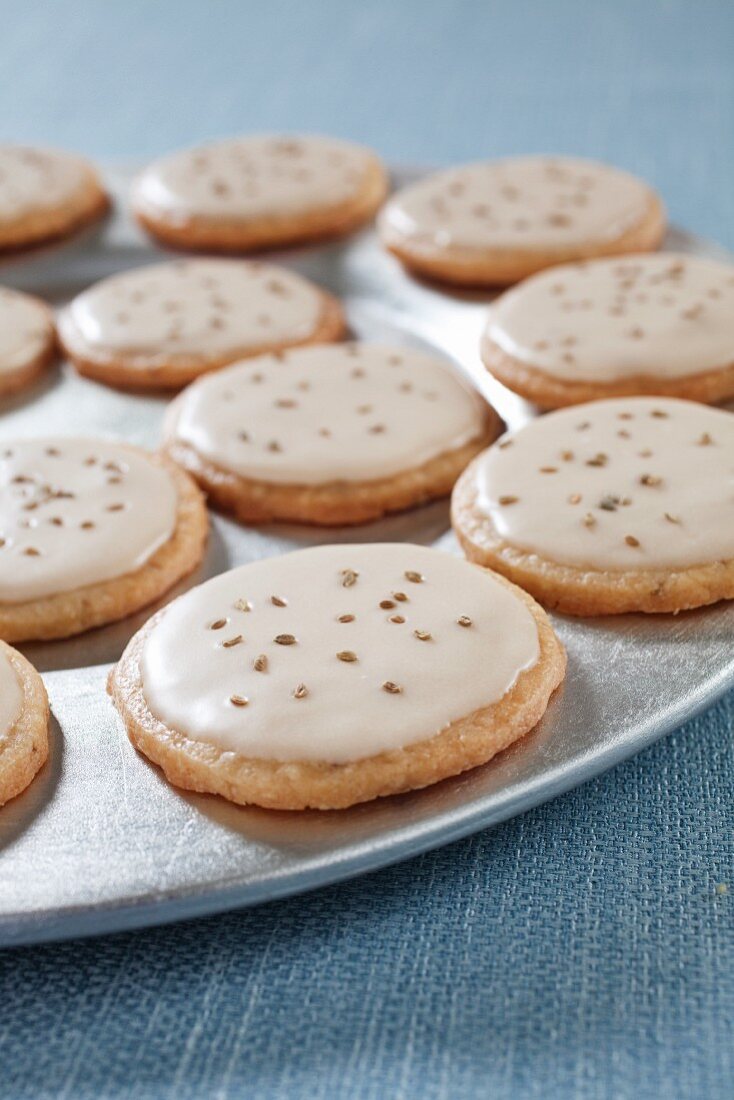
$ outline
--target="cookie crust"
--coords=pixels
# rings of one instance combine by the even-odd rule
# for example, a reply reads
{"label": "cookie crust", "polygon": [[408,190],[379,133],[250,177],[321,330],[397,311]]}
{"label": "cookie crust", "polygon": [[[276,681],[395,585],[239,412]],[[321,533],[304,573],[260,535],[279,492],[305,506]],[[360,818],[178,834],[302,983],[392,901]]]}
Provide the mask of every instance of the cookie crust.
{"label": "cookie crust", "polygon": [[502,430],[502,421],[488,405],[483,433],[462,447],[439,455],[422,465],[391,477],[359,482],[334,481],[323,485],[284,484],[249,478],[221,468],[202,456],[190,445],[174,438],[169,439],[165,446],[165,452],[200,484],[215,507],[231,514],[242,523],[293,522],[324,526],[356,525],[378,519],[387,514],[408,509],[449,494],[457,478],[470,460],[498,437]]}
{"label": "cookie crust", "polygon": [[6,735],[0,738],[0,807],[19,794],[27,787],[46,761],[49,749],[48,738],[49,708],[47,696],[41,677],[32,665],[19,653],[0,640],[0,650],[8,660],[20,683],[23,698],[21,714]]}
{"label": "cookie crust", "polygon": [[651,192],[644,217],[617,238],[600,243],[554,249],[517,249],[513,248],[475,249],[452,247],[444,249],[403,238],[383,221],[380,228],[383,244],[412,272],[435,281],[466,287],[486,287],[510,285],[546,268],[565,263],[638,252],[654,251],[660,246],[666,231],[666,214],[661,200]]}
{"label": "cookie crust", "polygon": [[94,353],[85,342],[67,314],[62,314],[59,327],[59,337],[63,350],[80,374],[113,387],[125,390],[180,389],[205,373],[216,370],[237,360],[280,351],[296,346],[336,342],[346,335],[346,322],[341,305],[335,297],[327,292],[319,290],[321,297],[321,312],[317,323],[310,336],[295,342],[272,342],[250,347],[243,351],[216,358],[186,354],[171,355],[129,354],[107,355]]}
{"label": "cookie crust", "polygon": [[104,217],[111,208],[111,201],[93,168],[87,165],[85,186],[74,199],[57,208],[35,212],[4,224],[0,228],[0,253],[19,251],[70,238]]}
{"label": "cookie crust", "polygon": [[157,599],[196,567],[202,560],[209,528],[208,516],[202,494],[186,473],[163,455],[145,455],[149,460],[166,468],[174,481],[178,496],[176,526],[169,540],[138,570],[112,579],[44,597],[15,604],[0,603],[0,637],[11,642],[64,638],[124,618]]}
{"label": "cookie crust", "polygon": [[0,398],[11,396],[31,386],[57,358],[58,350],[57,339],[51,310],[40,299],[35,299],[38,305],[43,307],[46,311],[49,323],[48,338],[46,344],[40,352],[21,366],[11,371],[0,371]]}
{"label": "cookie crust", "polygon": [[580,617],[633,612],[658,613],[683,611],[734,598],[734,559],[692,566],[678,570],[662,569],[636,570],[597,570],[561,564],[515,546],[500,537],[490,518],[477,508],[476,460],[465,471],[456,484],[452,498],[452,525],[466,556],[472,562],[497,571],[524,589],[549,609]]}
{"label": "cookie crust", "polygon": [[632,396],[655,396],[676,397],[708,404],[715,404],[734,398],[734,362],[709,371],[675,378],[645,374],[619,379],[606,383],[587,381],[570,382],[559,378],[509,355],[485,334],[482,339],[481,356],[487,370],[502,383],[514,392],[545,409],[559,408],[605,398]]}
{"label": "cookie crust", "polygon": [[359,228],[371,219],[384,200],[388,189],[387,175],[381,162],[376,156],[372,156],[360,191],[346,202],[298,214],[267,218],[210,218],[199,215],[170,219],[144,202],[134,189],[132,203],[134,215],[144,230],[160,243],[177,249],[232,254],[244,253],[304,244],[327,238],[344,236]]}
{"label": "cookie crust", "polygon": [[167,779],[177,787],[222,796],[233,802],[283,810],[338,809],[383,796],[418,789],[485,763],[537,725],[546,710],[550,698],[565,676],[566,654],[543,610],[527,595],[499,577],[498,581],[511,588],[530,610],[538,628],[540,652],[536,665],[523,672],[504,698],[453,723],[442,732],[400,750],[386,752],[346,764],[327,764],[304,761],[281,762],[242,756],[187,737],[159,721],[149,710],[143,691],[140,665],[144,644],[162,612],[152,618],[132,640],[108,678],[108,690],[135,747],[162,768]]}

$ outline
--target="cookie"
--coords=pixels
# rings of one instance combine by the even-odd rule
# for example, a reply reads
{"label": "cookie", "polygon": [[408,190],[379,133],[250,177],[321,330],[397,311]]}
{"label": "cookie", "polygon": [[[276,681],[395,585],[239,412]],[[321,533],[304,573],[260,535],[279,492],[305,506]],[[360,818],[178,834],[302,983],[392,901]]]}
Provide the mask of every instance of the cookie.
{"label": "cookie", "polygon": [[433,174],[397,192],[383,208],[378,222],[383,243],[411,270],[421,275],[454,284],[473,286],[510,284],[547,267],[569,261],[656,249],[665,233],[665,213],[660,199],[645,183],[623,171],[593,161],[535,156],[472,164]]}
{"label": "cookie", "polygon": [[386,195],[387,179],[381,161],[371,150],[331,138],[310,135],[292,136],[261,135],[220,141],[170,155],[150,165],[135,182],[132,198],[133,210],[142,226],[160,242],[185,249],[238,252],[287,246],[351,232],[370,220]]}
{"label": "cookie", "polygon": [[606,400],[553,412],[500,439],[470,466],[456,485],[452,502],[452,520],[459,539],[469,559],[497,570],[551,608],[578,616],[627,612],[676,612],[734,597],[734,417],[730,413],[674,398],[633,397]]}
{"label": "cookie", "polygon": [[358,524],[448,494],[461,469],[501,430],[497,416],[457,376],[446,361],[410,348],[351,343],[299,349],[236,364],[194,383],[171,405],[166,425],[166,452],[194,476],[216,505],[245,522],[280,520],[326,525]]}
{"label": "cookie", "polygon": [[482,343],[482,357],[489,371],[509,388],[547,409],[606,397],[647,394],[673,396],[711,403],[734,397],[734,265],[690,256],[664,253],[562,266],[536,275],[501,296],[492,306]]}
{"label": "cookie", "polygon": [[108,210],[109,202],[95,169],[82,159],[64,152],[11,145],[0,145],[0,250],[23,249],[57,238],[69,236],[101,217]]}
{"label": "cookie", "polygon": [[339,339],[345,332],[345,321],[340,304],[334,297],[293,272],[263,263],[221,259],[193,259],[150,265],[104,279],[74,299],[60,314],[59,332],[65,351],[81,373],[111,385],[129,388],[179,388],[202,374],[238,359],[301,344],[318,343]]}
{"label": "cookie", "polygon": [[187,789],[223,795],[231,801],[281,809],[332,809],[424,786],[484,763],[537,724],[565,673],[565,654],[541,608],[521,590],[457,557],[423,547],[395,543],[317,547],[255,562],[221,575],[183,596],[150,620],[132,640],[109,679],[109,689],[134,745],[162,768],[170,782]]}
{"label": "cookie", "polygon": [[12,641],[65,637],[122,618],[160,597],[201,561],[209,523],[201,495],[191,479],[165,457],[149,454],[131,446],[106,441],[69,438],[44,438],[4,442],[0,447],[0,637]]}
{"label": "cookie", "polygon": [[0,807],[19,794],[29,785],[48,757],[48,736],[49,708],[46,692],[40,676],[30,663],[17,651],[0,640]]}
{"label": "cookie", "polygon": [[55,357],[55,331],[51,309],[38,299],[8,288],[0,287],[0,397],[12,394],[32,384]]}

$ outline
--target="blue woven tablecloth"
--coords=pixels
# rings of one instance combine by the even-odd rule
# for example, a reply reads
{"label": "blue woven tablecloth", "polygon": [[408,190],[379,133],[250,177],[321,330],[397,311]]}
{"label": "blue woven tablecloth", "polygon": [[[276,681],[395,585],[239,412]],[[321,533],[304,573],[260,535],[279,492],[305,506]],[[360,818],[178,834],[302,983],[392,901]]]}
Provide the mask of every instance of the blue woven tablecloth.
{"label": "blue woven tablecloth", "polygon": [[[610,774],[495,830],[361,880],[240,914],[121,937],[12,951],[0,955],[0,1097],[75,1097],[419,1098],[728,1098],[734,1095],[734,763],[732,748],[733,695],[698,720]],[[734,5],[728,0],[638,0],[634,2],[431,0],[141,2],[0,0],[1,137],[71,146],[95,156],[145,156],[208,136],[250,129],[318,129],[372,143],[392,160],[436,162],[538,150],[597,156],[639,171],[664,192],[674,220],[734,248]]]}

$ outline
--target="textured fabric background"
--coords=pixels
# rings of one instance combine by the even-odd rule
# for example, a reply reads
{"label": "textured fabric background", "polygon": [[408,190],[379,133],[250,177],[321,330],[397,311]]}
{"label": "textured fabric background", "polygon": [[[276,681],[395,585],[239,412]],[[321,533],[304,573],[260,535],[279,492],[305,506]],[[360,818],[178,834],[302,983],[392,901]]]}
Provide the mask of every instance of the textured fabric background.
{"label": "textured fabric background", "polygon": [[[707,714],[607,776],[502,827],[367,878],[254,911],[121,937],[0,954],[0,1097],[43,1097],[388,1098],[728,1098],[734,1095],[734,769],[731,695]],[[143,2],[0,0],[1,137],[71,146],[100,157],[146,156],[191,140],[253,128],[321,129],[372,143],[393,160],[434,162],[532,150],[571,152],[606,158],[641,172],[662,189],[676,221],[734,247],[734,8],[730,0],[508,1],[374,0]]]}

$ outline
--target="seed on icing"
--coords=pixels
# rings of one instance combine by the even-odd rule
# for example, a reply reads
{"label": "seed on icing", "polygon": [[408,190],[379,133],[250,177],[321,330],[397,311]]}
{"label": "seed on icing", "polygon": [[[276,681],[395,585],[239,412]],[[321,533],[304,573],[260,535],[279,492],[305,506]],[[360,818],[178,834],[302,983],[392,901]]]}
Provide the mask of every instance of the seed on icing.
{"label": "seed on icing", "polygon": [[597,467],[602,467],[606,465],[609,457],[603,453],[598,453],[593,458],[586,461],[586,466]]}
{"label": "seed on icing", "polygon": [[472,626],[472,621],[470,617],[466,615],[461,615],[456,621],[458,625],[466,628]]}
{"label": "seed on icing", "polygon": [[108,506],[106,510],[109,512],[118,512],[124,510],[124,504],[120,503],[115,503]]}
{"label": "seed on icing", "polygon": [[544,474],[554,474],[558,472],[557,467],[549,466],[541,467],[538,471]]}
{"label": "seed on icing", "polygon": [[353,586],[356,582],[359,574],[351,569],[346,569],[341,571],[342,582],[342,586],[346,588]]}
{"label": "seed on icing", "polygon": [[245,599],[238,599],[234,605],[235,609],[240,610],[238,611],[248,612],[252,610],[252,606],[251,602]]}
{"label": "seed on icing", "polygon": [[385,429],[384,425],[378,424],[370,427],[368,430],[370,434],[380,434],[384,433],[386,429]]}
{"label": "seed on icing", "polygon": [[351,622],[355,620],[355,615],[350,613],[339,615],[337,620],[341,623],[347,623]]}
{"label": "seed on icing", "polygon": [[419,640],[423,641],[427,641],[432,640],[432,634],[427,631],[417,629],[413,631],[414,636]]}
{"label": "seed on icing", "polygon": [[703,304],[696,304],[689,308],[681,311],[681,317],[692,320],[697,319],[702,313],[704,308]]}
{"label": "seed on icing", "polygon": [[276,595],[272,595],[270,599],[272,604],[277,607],[283,608],[287,606],[287,601],[281,597]]}
{"label": "seed on icing", "polygon": [[309,692],[305,684],[301,683],[294,689],[293,695],[297,699],[302,699],[308,696]]}
{"label": "seed on icing", "polygon": [[216,620],[210,624],[210,630],[217,630],[222,629],[226,624],[227,626],[228,619],[224,618],[221,618]]}
{"label": "seed on icing", "polygon": [[293,634],[279,634],[274,638],[274,642],[279,645],[288,646],[296,644],[297,640]]}
{"label": "seed on icing", "polygon": [[713,438],[708,432],[704,432],[697,441],[697,444],[701,446],[707,446],[713,444]]}
{"label": "seed on icing", "polygon": [[413,583],[422,583],[425,581],[425,577],[417,571],[409,570],[405,571],[404,575],[407,580]]}
{"label": "seed on icing", "polygon": [[230,702],[234,705],[238,707],[244,707],[248,705],[249,701],[247,697],[235,694],[230,696]]}
{"label": "seed on icing", "polygon": [[640,543],[638,539],[631,535],[625,535],[625,543],[632,547],[639,547]]}
{"label": "seed on icing", "polygon": [[405,593],[399,591],[393,593],[394,599],[399,602],[407,602],[409,598]]}
{"label": "seed on icing", "polygon": [[346,663],[352,663],[357,661],[358,659],[357,655],[352,651],[339,651],[336,655],[339,660]]}
{"label": "seed on icing", "polygon": [[381,601],[379,605],[381,609],[391,609],[395,607],[395,602],[392,600],[386,599]]}
{"label": "seed on icing", "polygon": [[575,505],[581,502],[582,498],[581,494],[575,493],[569,496],[568,501],[570,504]]}
{"label": "seed on icing", "polygon": [[405,618],[401,615],[397,614],[389,617],[389,621],[396,624],[402,624],[406,622]]}
{"label": "seed on icing", "polygon": [[243,641],[243,637],[241,634],[233,637],[224,641],[221,645],[225,648],[229,648],[235,646],[239,644]]}
{"label": "seed on icing", "polygon": [[654,418],[660,419],[664,419],[668,418],[668,413],[662,410],[658,409],[651,410],[650,416]]}
{"label": "seed on icing", "polygon": [[597,522],[595,518],[591,513],[588,513],[584,516],[583,523],[587,528],[591,528],[595,527]]}
{"label": "seed on icing", "polygon": [[639,480],[641,485],[652,487],[660,485],[662,482],[662,478],[658,476],[647,474],[643,474]]}
{"label": "seed on icing", "polygon": [[599,509],[613,512],[617,510],[617,507],[620,502],[618,497],[612,496],[604,496],[599,503]]}
{"label": "seed on icing", "polygon": [[503,495],[499,497],[499,504],[505,506],[511,505],[518,502],[519,498],[514,495]]}
{"label": "seed on icing", "polygon": [[298,408],[298,402],[292,399],[284,398],[276,400],[275,404],[277,408],[287,409]]}
{"label": "seed on icing", "polygon": [[574,459],[574,455],[573,451],[566,450],[561,452],[561,456],[564,461],[571,461]]}
{"label": "seed on icing", "polygon": [[680,524],[681,522],[680,518],[674,516],[667,512],[663,513],[667,521],[675,524]]}
{"label": "seed on icing", "polygon": [[81,529],[86,530],[90,530],[94,528],[95,524],[91,521],[87,520],[88,521],[83,521],[80,525]]}
{"label": "seed on icing", "polygon": [[259,672],[263,672],[267,671],[268,665],[268,657],[264,654],[260,654],[253,660],[253,669]]}
{"label": "seed on icing", "polygon": [[282,452],[282,448],[278,441],[273,440],[269,442],[266,449],[272,453],[278,453]]}
{"label": "seed on icing", "polygon": [[383,690],[390,694],[400,694],[403,690],[401,686],[396,683],[392,681],[385,681],[382,685]]}

